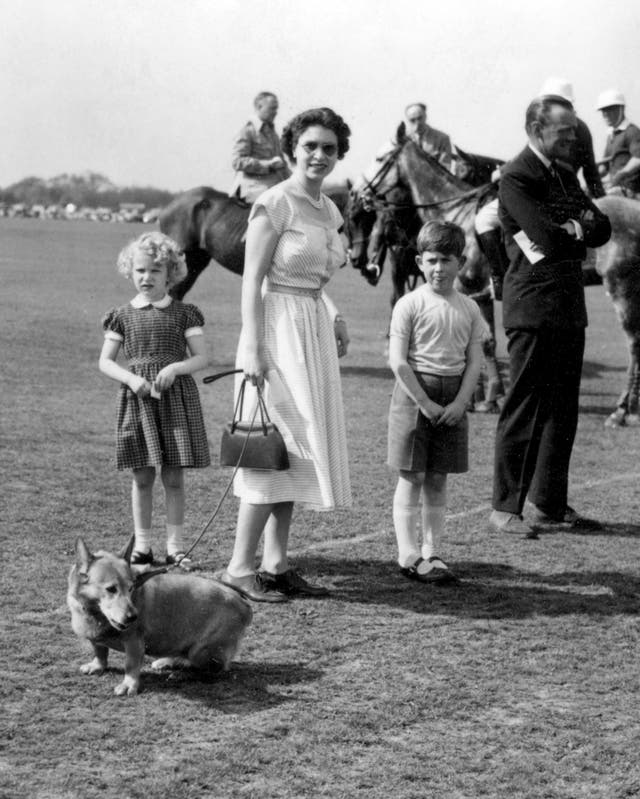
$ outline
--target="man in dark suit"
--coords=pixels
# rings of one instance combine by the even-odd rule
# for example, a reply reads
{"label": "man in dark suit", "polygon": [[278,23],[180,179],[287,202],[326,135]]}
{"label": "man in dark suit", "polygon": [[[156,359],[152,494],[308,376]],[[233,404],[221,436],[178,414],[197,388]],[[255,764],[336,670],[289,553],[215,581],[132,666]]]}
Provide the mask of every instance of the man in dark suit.
{"label": "man in dark suit", "polygon": [[[612,232],[609,222],[581,189],[574,172],[566,165],[576,139],[576,117],[571,104],[556,97],[535,99],[527,108],[525,128],[529,139],[527,147],[504,168],[499,189],[501,223],[505,231],[509,265],[503,286],[503,321],[508,339],[511,384],[500,416],[496,432],[493,508],[489,523],[491,530],[536,538],[536,527],[581,525],[587,522],[567,504],[569,463],[577,426],[579,393],[587,320],[581,263],[586,255],[586,247],[597,247],[607,242]],[[522,514],[526,497],[533,505],[533,527],[524,521]]]}

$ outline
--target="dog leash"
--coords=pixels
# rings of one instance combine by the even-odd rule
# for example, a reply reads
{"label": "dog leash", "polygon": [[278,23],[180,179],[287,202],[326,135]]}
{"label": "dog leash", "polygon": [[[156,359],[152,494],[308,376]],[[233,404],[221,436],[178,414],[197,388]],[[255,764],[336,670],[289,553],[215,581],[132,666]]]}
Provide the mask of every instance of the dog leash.
{"label": "dog leash", "polygon": [[[249,437],[247,436],[234,469],[222,495],[215,509],[199,534],[195,540],[185,552],[185,558],[189,556],[201,540],[217,516],[230,490],[249,442]],[[242,373],[243,369],[232,369],[203,378],[203,383],[211,383],[221,378],[235,374]],[[258,410],[260,404],[256,404],[250,423],[250,433],[254,428],[254,424]],[[172,568],[179,568],[179,564],[175,564]]]}
{"label": "dog leash", "polygon": [[221,378],[235,374],[241,373],[244,371],[241,369],[234,369],[226,371],[207,376],[203,378],[203,383],[210,383],[215,381]]}

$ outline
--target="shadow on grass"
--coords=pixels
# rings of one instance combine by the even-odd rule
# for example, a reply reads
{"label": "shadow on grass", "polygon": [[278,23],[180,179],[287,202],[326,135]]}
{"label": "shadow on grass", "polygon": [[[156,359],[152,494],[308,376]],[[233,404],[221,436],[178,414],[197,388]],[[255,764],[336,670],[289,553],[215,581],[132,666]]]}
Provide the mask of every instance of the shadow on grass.
{"label": "shadow on grass", "polygon": [[[147,664],[142,676],[141,690],[145,693],[178,695],[182,698],[207,705],[225,713],[241,715],[276,707],[293,699],[286,690],[288,686],[317,681],[324,674],[321,670],[307,667],[300,663],[290,662],[274,663],[234,662],[228,672],[209,674],[192,669],[178,669],[174,671],[152,671]],[[278,692],[278,686],[283,687],[283,692]],[[118,672],[111,667],[109,671]]]}
{"label": "shadow on grass", "polygon": [[449,562],[459,579],[459,583],[443,585],[423,584],[403,578],[395,564],[373,560],[358,560],[340,561],[316,557],[300,559],[300,566],[310,574],[319,573],[330,578],[333,584],[332,599],[361,604],[387,605],[397,609],[432,615],[448,614],[464,618],[527,618],[535,615],[560,616],[579,614],[598,616],[640,613],[640,577],[616,571],[570,572],[548,575],[525,571],[503,564],[490,564],[478,562]]}
{"label": "shadow on grass", "polygon": [[625,538],[640,538],[640,525],[620,523],[608,523],[604,522],[602,530],[592,530],[581,528],[563,530],[561,534],[568,535],[573,535],[583,537],[593,536],[598,537]]}

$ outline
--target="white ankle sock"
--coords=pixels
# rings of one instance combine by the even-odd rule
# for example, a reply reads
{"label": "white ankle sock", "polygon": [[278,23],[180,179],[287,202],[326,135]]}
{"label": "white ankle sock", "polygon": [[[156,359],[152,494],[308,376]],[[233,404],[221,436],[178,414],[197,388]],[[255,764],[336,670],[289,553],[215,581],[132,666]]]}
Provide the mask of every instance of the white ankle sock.
{"label": "white ankle sock", "polygon": [[179,553],[184,553],[185,550],[183,541],[184,525],[174,525],[166,523],[167,543],[167,555],[175,555]]}
{"label": "white ankle sock", "polygon": [[433,555],[440,547],[444,530],[446,505],[432,506],[422,505],[422,530],[423,534],[422,557],[426,560]]}
{"label": "white ankle sock", "polygon": [[417,505],[408,506],[402,505],[398,502],[394,500],[393,507],[393,519],[398,548],[398,563],[403,568],[411,567],[420,556],[418,545],[417,528],[417,524],[419,509]]}
{"label": "white ankle sock", "polygon": [[137,529],[135,532],[135,538],[134,549],[139,552],[147,553],[151,550],[152,534],[152,529]]}

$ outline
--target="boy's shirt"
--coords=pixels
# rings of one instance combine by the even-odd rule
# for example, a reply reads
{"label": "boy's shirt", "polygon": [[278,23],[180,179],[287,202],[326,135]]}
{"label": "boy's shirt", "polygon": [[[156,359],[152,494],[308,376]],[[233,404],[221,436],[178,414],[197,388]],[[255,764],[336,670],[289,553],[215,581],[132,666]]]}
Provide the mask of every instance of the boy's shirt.
{"label": "boy's shirt", "polygon": [[482,317],[478,306],[474,301],[455,290],[446,296],[435,293],[428,284],[416,289],[398,300],[393,310],[390,328],[390,336],[398,336],[407,342],[407,362],[414,371],[450,376],[462,375],[466,366],[466,351],[470,342],[474,340],[481,341],[489,334],[488,326]]}

